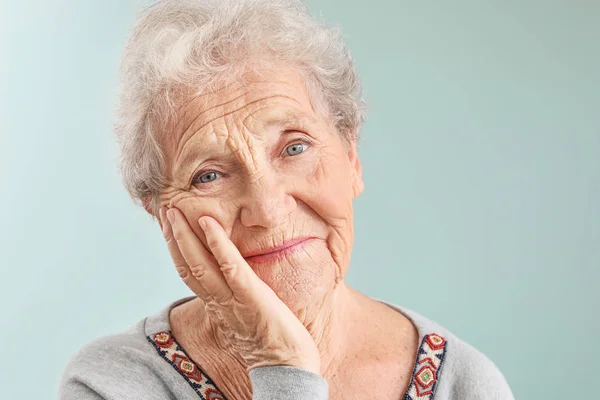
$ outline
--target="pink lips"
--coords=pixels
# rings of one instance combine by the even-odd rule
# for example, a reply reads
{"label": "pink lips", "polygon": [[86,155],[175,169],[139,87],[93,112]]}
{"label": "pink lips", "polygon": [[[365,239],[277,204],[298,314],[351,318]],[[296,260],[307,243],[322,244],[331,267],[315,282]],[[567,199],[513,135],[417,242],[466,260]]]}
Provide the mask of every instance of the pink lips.
{"label": "pink lips", "polygon": [[249,253],[244,256],[247,262],[258,263],[263,263],[273,261],[285,256],[293,254],[305,246],[310,240],[315,238],[309,237],[308,237],[291,240],[283,243],[282,245],[263,250],[260,253],[254,252]]}

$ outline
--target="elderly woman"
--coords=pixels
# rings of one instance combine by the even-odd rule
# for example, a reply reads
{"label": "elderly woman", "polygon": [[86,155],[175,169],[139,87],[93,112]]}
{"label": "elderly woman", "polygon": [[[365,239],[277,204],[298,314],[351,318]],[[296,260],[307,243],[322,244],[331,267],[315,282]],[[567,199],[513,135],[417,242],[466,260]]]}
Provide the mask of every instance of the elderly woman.
{"label": "elderly woman", "polygon": [[127,189],[159,223],[178,274],[195,295],[172,303],[157,314],[145,318],[126,332],[94,341],[75,355],[63,375],[60,399],[434,399],[512,399],[511,391],[502,375],[489,359],[442,327],[412,311],[367,297],[344,283],[353,243],[353,199],[364,190],[356,144],[363,113],[359,81],[340,35],[312,19],[298,0],[161,0],[142,14],[127,45],[123,62],[123,85],[116,130],[122,149],[122,172]]}

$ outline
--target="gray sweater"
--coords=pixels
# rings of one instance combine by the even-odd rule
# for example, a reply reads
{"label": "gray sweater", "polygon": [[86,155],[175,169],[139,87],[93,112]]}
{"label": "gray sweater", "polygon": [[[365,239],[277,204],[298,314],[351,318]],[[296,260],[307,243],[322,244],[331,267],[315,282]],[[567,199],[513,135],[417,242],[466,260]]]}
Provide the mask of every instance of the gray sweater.
{"label": "gray sweater", "polygon": [[[215,384],[187,355],[171,334],[168,315],[172,307],[194,298],[189,297],[173,303],[155,315],[145,318],[123,333],[97,339],[84,347],[74,355],[64,371],[59,390],[59,399],[64,400],[134,400],[195,399],[210,400],[225,399]],[[410,385],[402,400],[469,400],[473,399],[498,400],[515,399],[503,375],[487,357],[439,325],[410,310],[379,300],[407,316],[417,328],[420,339],[420,345]],[[322,377],[309,371],[287,366],[259,367],[250,371],[253,399],[260,400],[324,400],[328,399],[328,382]]]}

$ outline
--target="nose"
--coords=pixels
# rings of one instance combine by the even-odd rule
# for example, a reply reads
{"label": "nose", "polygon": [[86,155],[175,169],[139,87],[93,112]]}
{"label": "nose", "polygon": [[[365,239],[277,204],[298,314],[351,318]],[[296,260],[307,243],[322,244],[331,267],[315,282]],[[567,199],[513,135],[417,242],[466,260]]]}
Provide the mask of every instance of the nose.
{"label": "nose", "polygon": [[246,192],[242,204],[240,217],[242,225],[249,227],[254,227],[275,228],[283,223],[296,206],[296,202],[292,195],[288,192],[286,182],[280,182],[276,174],[271,171],[256,178],[249,181],[246,188]]}

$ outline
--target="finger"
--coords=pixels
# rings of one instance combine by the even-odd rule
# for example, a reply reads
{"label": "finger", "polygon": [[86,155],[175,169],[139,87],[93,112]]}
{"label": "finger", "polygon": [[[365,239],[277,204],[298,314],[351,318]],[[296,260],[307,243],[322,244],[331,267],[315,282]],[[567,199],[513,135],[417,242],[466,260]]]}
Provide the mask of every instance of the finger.
{"label": "finger", "polygon": [[[178,247],[190,270],[194,278],[199,281],[206,291],[209,297],[214,298],[217,302],[222,303],[228,301],[232,296],[232,291],[225,279],[212,255],[208,252],[200,240],[196,235],[188,223],[181,211],[175,208],[171,208],[167,213],[173,213],[173,221],[172,225],[173,235],[177,243]],[[213,300],[209,298],[205,300]]]}
{"label": "finger", "polygon": [[195,294],[204,299],[209,295],[206,290],[198,280],[196,280],[192,274],[187,262],[180,251],[176,240],[173,235],[173,231],[171,225],[166,216],[166,208],[161,208],[159,212],[162,228],[163,235],[168,247],[171,257],[180,276],[184,282]]}
{"label": "finger", "polygon": [[252,283],[258,278],[254,272],[247,263],[219,223],[213,218],[206,216],[202,216],[199,220],[200,225],[206,236],[207,244],[214,257],[219,265],[225,279],[234,294],[238,298],[243,297],[251,293]]}

